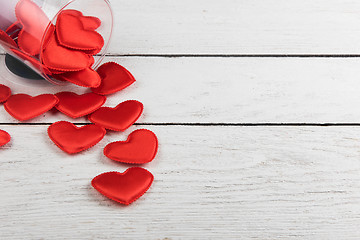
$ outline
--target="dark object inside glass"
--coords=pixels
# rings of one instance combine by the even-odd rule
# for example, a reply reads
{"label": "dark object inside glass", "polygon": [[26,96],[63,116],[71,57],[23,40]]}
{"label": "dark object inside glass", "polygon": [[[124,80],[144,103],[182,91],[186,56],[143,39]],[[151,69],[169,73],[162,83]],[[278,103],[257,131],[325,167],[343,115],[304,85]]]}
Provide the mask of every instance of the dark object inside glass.
{"label": "dark object inside glass", "polygon": [[25,64],[16,58],[8,54],[6,54],[5,59],[5,63],[7,67],[11,72],[20,77],[29,79],[34,80],[44,80],[44,78],[30,68]]}

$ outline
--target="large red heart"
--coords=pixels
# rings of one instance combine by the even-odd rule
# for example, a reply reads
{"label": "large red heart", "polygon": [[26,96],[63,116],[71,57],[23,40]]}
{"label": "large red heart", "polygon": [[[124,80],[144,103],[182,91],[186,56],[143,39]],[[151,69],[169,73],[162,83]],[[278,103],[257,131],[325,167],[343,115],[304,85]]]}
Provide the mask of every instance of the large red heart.
{"label": "large red heart", "polygon": [[123,131],[135,123],[137,119],[141,116],[143,109],[143,104],[137,101],[133,100],[129,100],[124,102],[123,102],[118,105],[114,108],[106,107],[102,107],[98,110],[89,116],[89,120],[94,123],[114,131]]}
{"label": "large red heart", "polygon": [[129,86],[136,81],[135,80],[135,79],[130,72],[120,65],[114,62],[109,62],[100,66],[97,70],[98,74],[99,74],[102,80],[100,86],[96,88],[92,88],[92,91],[99,94],[106,95],[114,93],[123,89]]}
{"label": "large red heart", "polygon": [[0,130],[0,146],[2,146],[8,143],[11,139],[11,137],[6,131]]}
{"label": "large red heart", "polygon": [[71,82],[71,83],[84,87],[95,87],[100,85],[101,81],[101,79],[97,72],[92,69],[89,67],[82,70],[73,72],[67,72],[60,74],[54,74],[53,77],[59,80]]}
{"label": "large red heart", "polygon": [[67,14],[75,16],[82,22],[83,26],[84,29],[89,30],[95,30],[101,26],[101,21],[99,18],[92,16],[83,16],[83,14],[79,11],[72,9],[68,9],[62,11],[63,14]]}
{"label": "large red heart", "polygon": [[18,36],[18,44],[20,49],[25,52],[31,55],[37,55],[40,53],[41,43],[43,37],[46,29],[50,22],[49,18],[47,16],[37,4],[30,0],[20,0],[17,4],[15,9],[15,13],[18,20],[22,25],[23,27],[20,32]]}
{"label": "large red heart", "polygon": [[128,205],[136,200],[142,196],[150,187],[152,183],[154,178],[152,174],[148,171],[142,168],[136,167],[127,169],[124,173],[114,172],[107,172],[99,175],[94,178],[91,183],[94,188],[102,194],[107,197],[113,200],[122,204]]}
{"label": "large red heart", "polygon": [[92,147],[102,140],[106,133],[106,131],[103,127],[99,126],[93,124],[80,127],[78,127],[73,124],[69,122],[64,121],[60,121],[53,124],[48,128],[48,134],[50,138],[59,148],[68,153],[72,154],[80,152]]}
{"label": "large red heart", "polygon": [[0,84],[0,103],[2,103],[8,100],[8,99],[11,95],[11,89],[8,87],[4,85]]}
{"label": "large red heart", "polygon": [[56,30],[57,38],[60,44],[66,47],[79,50],[86,50],[101,49],[104,44],[104,40],[101,35],[92,29],[89,30],[85,28],[81,20],[78,16],[75,16],[71,14],[68,14],[66,10],[60,13],[57,19],[56,26]]}
{"label": "large red heart", "polygon": [[6,48],[10,47],[14,47],[16,48],[18,47],[16,43],[7,33],[0,29],[0,37],[1,45]]}
{"label": "large red heart", "polygon": [[73,118],[78,118],[89,114],[95,111],[101,107],[106,101],[106,98],[107,97],[92,93],[87,93],[82,95],[78,95],[74,93],[70,92],[61,92],[56,94],[60,102],[55,106],[59,111]]}
{"label": "large red heart", "polygon": [[104,149],[104,155],[113,160],[125,163],[136,164],[142,164],[147,163],[153,160],[157,152],[158,146],[158,141],[156,135],[152,132],[148,130],[144,129],[140,129],[131,133],[126,141],[120,141],[111,143],[107,145]]}
{"label": "large red heart", "polygon": [[22,121],[28,120],[36,117],[46,112],[54,107],[58,103],[58,99],[55,95],[49,94],[45,94],[37,96],[32,97],[26,94],[18,94],[10,96],[4,105],[5,109],[10,115],[19,120]]}
{"label": "large red heart", "polygon": [[52,34],[49,38],[49,40],[45,49],[44,48],[41,55],[41,59],[44,65],[51,69],[59,71],[79,71],[84,69],[88,67],[92,60],[90,56],[83,52],[74,50],[71,50],[59,45],[56,39],[55,34]]}

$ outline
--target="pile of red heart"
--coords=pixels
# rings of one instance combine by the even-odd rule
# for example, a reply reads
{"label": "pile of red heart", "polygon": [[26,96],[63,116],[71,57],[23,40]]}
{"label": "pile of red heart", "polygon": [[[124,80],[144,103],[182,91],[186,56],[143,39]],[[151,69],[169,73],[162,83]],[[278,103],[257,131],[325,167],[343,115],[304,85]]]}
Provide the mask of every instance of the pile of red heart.
{"label": "pile of red heart", "polygon": [[41,72],[57,80],[70,82],[79,86],[97,88],[101,83],[101,79],[98,73],[91,68],[95,62],[93,56],[100,52],[104,45],[104,40],[101,34],[96,31],[101,25],[101,20],[93,16],[85,16],[79,11],[70,9],[61,11],[57,16],[55,26],[37,4],[30,0],[21,0],[16,5],[15,12],[17,19],[6,31],[0,30],[0,39],[3,47],[7,49],[18,57],[30,63],[35,68]]}
{"label": "pile of red heart", "polygon": [[[70,92],[62,92],[55,94],[44,94],[36,96],[31,96],[24,94],[11,95],[10,88],[0,84],[0,101],[4,103],[5,110],[13,117],[20,121],[25,121],[36,117],[54,108],[72,118],[87,116],[92,123],[81,127],[76,126],[70,122],[62,121],[52,124],[48,129],[48,134],[51,140],[63,151],[69,154],[75,154],[88,149],[94,146],[103,139],[107,131],[117,131],[121,132],[127,129],[136,122],[143,112],[143,104],[135,100],[124,101],[114,108],[102,106],[106,101],[106,95],[122,89],[135,81],[132,75],[123,67],[113,62],[103,64],[97,71],[103,76],[101,87],[97,88],[92,92],[80,95]],[[145,169],[138,167],[128,169],[123,173],[113,172],[103,173],[92,180],[93,187],[109,198],[127,205],[134,201],[145,193],[153,181],[153,175]],[[152,161],[155,157],[158,147],[158,140],[154,133],[145,129],[139,129],[132,132],[125,141],[112,142],[104,148],[104,155],[117,162],[134,165],[144,164]],[[10,141],[10,137],[5,131],[0,131],[0,146]]]}
{"label": "pile of red heart", "polygon": [[[24,94],[11,95],[11,90],[4,85],[0,85],[0,102],[4,104],[5,110],[13,117],[20,121],[25,121],[36,117],[54,108],[70,117],[75,118],[87,116],[91,123],[80,127],[66,121],[55,122],[48,129],[49,138],[63,151],[69,154],[75,154],[88,149],[100,142],[108,131],[116,131],[121,132],[127,129],[136,122],[143,112],[143,104],[134,100],[129,100],[118,104],[115,108],[103,107],[107,99],[106,95],[115,93],[133,84],[135,80],[131,73],[123,67],[113,62],[106,63],[99,67],[96,71],[91,68],[94,63],[94,55],[100,52],[104,44],[103,37],[95,30],[101,26],[101,21],[97,17],[85,16],[80,12],[75,10],[64,10],[58,16],[55,25],[51,24],[48,18],[36,4],[30,0],[20,0],[17,5],[15,11],[18,20],[5,31],[0,31],[0,42],[18,56],[30,62],[35,67],[57,79],[70,82],[85,87],[90,87],[92,92],[80,95],[70,92],[60,92],[56,94],[44,94],[36,96],[31,96]],[[140,167],[131,167],[123,173],[115,172],[103,173],[92,180],[92,186],[105,196],[120,203],[128,205],[143,195],[149,188],[153,181],[153,174]],[[104,155],[115,161],[127,164],[138,165],[150,162],[154,159],[158,148],[158,140],[154,133],[145,129],[140,129],[131,133],[126,140],[110,143],[104,149]],[[4,131],[0,130],[0,146],[4,145],[10,141],[10,135]],[[47,32],[46,37],[42,36],[43,32]]]}

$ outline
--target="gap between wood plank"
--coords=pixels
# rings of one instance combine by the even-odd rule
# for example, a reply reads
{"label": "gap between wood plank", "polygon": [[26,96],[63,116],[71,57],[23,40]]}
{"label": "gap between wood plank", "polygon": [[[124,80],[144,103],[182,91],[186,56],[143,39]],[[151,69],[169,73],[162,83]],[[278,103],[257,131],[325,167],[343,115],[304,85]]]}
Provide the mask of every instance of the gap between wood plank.
{"label": "gap between wood plank", "polygon": [[[149,57],[170,58],[360,58],[360,54],[106,54],[105,57]],[[0,53],[0,57],[6,54],[4,53]],[[94,55],[97,56],[102,56],[100,55]]]}
{"label": "gap between wood plank", "polygon": [[360,58],[360,54],[108,54],[107,57],[148,57],[171,58],[218,58],[216,57],[223,58]]}
{"label": "gap between wood plank", "polygon": [[[353,127],[360,127],[360,123],[135,123],[134,126],[205,126],[203,127],[212,126],[237,127],[239,126],[252,127],[256,127],[260,126],[263,127],[270,126],[268,127],[279,126],[293,126],[297,127],[297,126],[301,127],[306,126],[312,127],[316,126],[321,127],[341,126],[342,127],[346,126]],[[0,123],[0,126],[14,126],[18,125],[29,126],[48,126],[54,123]],[[82,126],[92,124],[90,123],[72,123],[75,125]]]}

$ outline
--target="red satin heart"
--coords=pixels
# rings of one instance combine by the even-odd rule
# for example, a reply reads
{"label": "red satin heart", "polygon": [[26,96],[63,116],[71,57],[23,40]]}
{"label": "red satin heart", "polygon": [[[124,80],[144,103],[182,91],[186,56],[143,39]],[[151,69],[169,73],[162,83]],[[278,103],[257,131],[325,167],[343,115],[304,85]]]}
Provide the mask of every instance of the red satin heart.
{"label": "red satin heart", "polygon": [[56,94],[60,102],[55,106],[59,111],[73,118],[78,118],[89,114],[95,111],[101,107],[106,101],[106,98],[107,97],[92,93],[87,93],[82,95],[78,95],[74,93],[70,92],[61,92]]}
{"label": "red satin heart", "polygon": [[107,172],[99,175],[94,178],[91,183],[94,188],[106,197],[122,204],[128,205],[130,204],[142,196],[150,187],[152,183],[154,178],[152,174],[148,171],[142,168],[136,167],[127,169],[124,173],[114,172]]}
{"label": "red satin heart", "polygon": [[92,87],[99,86],[101,82],[101,79],[97,72],[92,69],[88,67],[83,70],[78,71],[74,72],[67,72],[57,75],[54,74],[53,77],[59,80],[71,82],[71,83],[84,87]]}
{"label": "red satin heart", "polygon": [[82,22],[84,29],[89,30],[95,30],[101,26],[101,21],[99,18],[91,16],[83,16],[83,14],[79,11],[71,9],[69,9],[62,11],[63,14],[67,14],[75,16]]}
{"label": "red satin heart", "polygon": [[11,139],[11,137],[6,131],[0,130],[0,146],[3,146],[8,143]]}
{"label": "red satin heart", "polygon": [[2,103],[8,100],[8,99],[11,95],[11,89],[8,87],[4,85],[0,84],[0,103]]}
{"label": "red satin heart", "polygon": [[80,18],[71,14],[68,14],[66,10],[60,13],[57,19],[56,28],[57,38],[60,44],[66,47],[73,49],[82,50],[86,50],[101,49],[104,44],[104,40],[100,34],[93,30],[89,30],[85,28]]}
{"label": "red satin heart", "polygon": [[28,120],[36,117],[48,111],[54,107],[58,103],[58,99],[55,95],[49,94],[45,94],[37,96],[32,97],[26,94],[17,94],[9,97],[9,98],[4,105],[5,109],[10,115],[19,120],[22,121]]}
{"label": "red satin heart", "polygon": [[98,110],[89,116],[89,120],[94,123],[114,131],[123,131],[135,123],[137,119],[141,116],[143,109],[143,104],[137,101],[133,100],[130,100],[123,102],[118,105],[114,108],[102,107]]}
{"label": "red satin heart", "polygon": [[102,80],[100,86],[97,88],[92,88],[92,91],[99,94],[104,95],[106,95],[114,93],[123,89],[129,86],[136,81],[135,80],[135,79],[130,72],[120,65],[114,62],[109,62],[100,66],[97,70],[98,74],[99,74]]}
{"label": "red satin heart", "polygon": [[140,129],[131,133],[126,141],[120,141],[111,143],[107,145],[104,149],[104,155],[113,160],[125,163],[134,164],[142,164],[150,162],[154,159],[157,152],[158,146],[158,141],[156,135],[152,132],[148,130],[144,129]]}
{"label": "red satin heart", "polygon": [[17,48],[18,47],[16,43],[7,33],[0,29],[0,42],[1,44],[4,48],[13,47]]}
{"label": "red satin heart", "polygon": [[46,29],[50,22],[47,16],[37,4],[30,0],[20,0],[17,4],[15,9],[15,13],[18,20],[22,25],[23,27],[20,32],[18,38],[18,44],[20,49],[25,52],[31,55],[37,55],[40,53],[41,43],[43,37]]}
{"label": "red satin heart", "polygon": [[92,60],[87,54],[80,51],[72,50],[66,48],[58,44],[54,33],[49,37],[49,41],[46,47],[42,52],[41,59],[44,65],[51,69],[58,71],[79,71],[84,69],[88,67]]}
{"label": "red satin heart", "polygon": [[70,154],[78,153],[92,147],[102,140],[106,133],[106,131],[103,127],[99,126],[93,124],[80,127],[78,127],[73,124],[69,122],[64,121],[60,121],[53,124],[48,128],[48,134],[51,140],[62,150]]}

